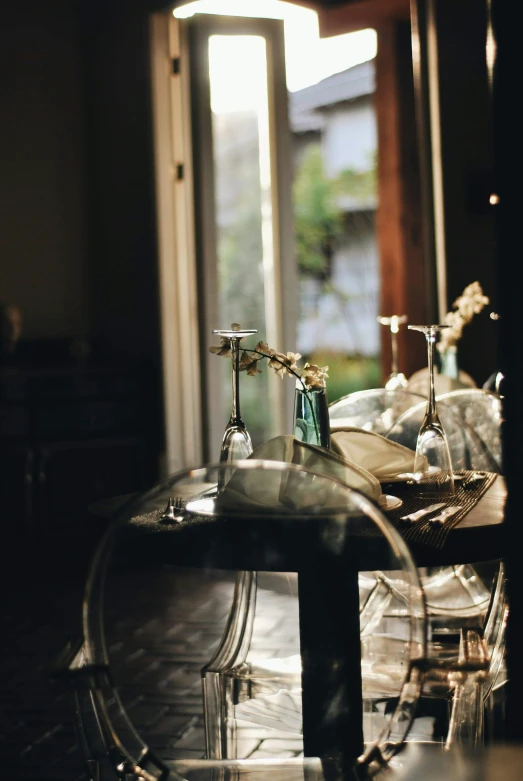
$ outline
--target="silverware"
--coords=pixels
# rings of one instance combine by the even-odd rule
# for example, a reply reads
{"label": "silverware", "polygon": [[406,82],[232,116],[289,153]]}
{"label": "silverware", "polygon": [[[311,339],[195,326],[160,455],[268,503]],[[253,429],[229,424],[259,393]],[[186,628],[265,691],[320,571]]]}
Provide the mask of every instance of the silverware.
{"label": "silverware", "polygon": [[469,476],[463,483],[462,481],[462,487],[465,489],[473,488],[475,485],[483,480],[487,477],[487,473],[485,472],[478,471]]}
{"label": "silverware", "polygon": [[442,525],[446,520],[454,515],[462,509],[462,505],[454,505],[445,509],[437,515],[429,519],[430,523],[437,525]]}
{"label": "silverware", "polygon": [[427,515],[445,506],[445,502],[439,502],[441,503],[436,503],[424,508],[417,511],[401,517],[401,520],[411,522],[415,522]]}
{"label": "silverware", "polygon": [[160,523],[178,523],[184,520],[185,516],[182,500],[178,498],[169,497],[167,504],[162,515],[159,520]]}
{"label": "silverware", "polygon": [[[403,481],[403,480],[410,484],[413,484],[421,482],[423,478],[423,473],[404,472],[395,475],[394,479],[389,481],[385,478],[381,480],[382,483],[395,482],[399,480]],[[463,476],[458,474],[454,474],[454,481],[457,482],[461,481],[465,478]],[[485,474],[483,473],[477,473],[480,474]]]}

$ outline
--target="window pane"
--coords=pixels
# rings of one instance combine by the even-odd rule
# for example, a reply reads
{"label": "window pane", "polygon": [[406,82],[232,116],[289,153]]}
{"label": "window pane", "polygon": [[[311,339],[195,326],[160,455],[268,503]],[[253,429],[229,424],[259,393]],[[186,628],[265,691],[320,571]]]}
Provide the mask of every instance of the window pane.
{"label": "window pane", "polygon": [[[218,328],[228,328],[232,322],[238,322],[245,328],[259,330],[259,339],[267,340],[267,333],[271,326],[272,297],[269,281],[272,276],[274,238],[273,234],[268,107],[266,43],[264,37],[236,35],[232,36],[214,35],[209,38],[209,54],[214,164],[218,281]],[[241,412],[255,446],[271,436],[272,427],[270,405],[260,405],[260,398],[267,398],[269,393],[267,368],[261,363],[263,374],[254,378],[242,373],[240,381]],[[224,387],[223,400],[224,427],[230,412],[230,361],[221,364]],[[252,337],[245,345],[252,347],[257,343]]]}
{"label": "window pane", "polygon": [[300,313],[297,329],[297,350],[312,363],[329,366],[328,395],[331,402],[352,391],[379,385],[379,326],[377,322],[379,299],[379,265],[375,226],[377,133],[373,100],[375,63],[371,60],[346,69],[312,85],[289,94],[290,125],[293,134],[295,162],[294,195],[296,250],[299,278]]}

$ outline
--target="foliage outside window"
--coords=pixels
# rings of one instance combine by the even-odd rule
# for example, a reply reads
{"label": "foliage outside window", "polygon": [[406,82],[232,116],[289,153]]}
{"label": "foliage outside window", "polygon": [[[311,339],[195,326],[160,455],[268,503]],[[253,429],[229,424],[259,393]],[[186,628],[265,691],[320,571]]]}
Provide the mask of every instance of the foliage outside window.
{"label": "foliage outside window", "polygon": [[[310,282],[320,286],[316,297],[329,294],[336,303],[338,311],[349,313],[351,306],[351,294],[339,286],[333,274],[333,260],[337,249],[351,238],[351,217],[345,213],[341,204],[350,203],[353,216],[374,207],[376,188],[376,160],[370,161],[368,170],[360,172],[347,169],[331,179],[325,173],[320,142],[310,144],[306,150],[295,176],[293,191],[295,219],[295,250],[300,282],[300,299],[301,319],[313,316],[310,305]],[[331,368],[328,389],[330,402],[358,389],[378,386],[380,380],[379,357],[373,356],[335,352],[319,349],[307,354],[307,359],[316,364],[328,364]]]}

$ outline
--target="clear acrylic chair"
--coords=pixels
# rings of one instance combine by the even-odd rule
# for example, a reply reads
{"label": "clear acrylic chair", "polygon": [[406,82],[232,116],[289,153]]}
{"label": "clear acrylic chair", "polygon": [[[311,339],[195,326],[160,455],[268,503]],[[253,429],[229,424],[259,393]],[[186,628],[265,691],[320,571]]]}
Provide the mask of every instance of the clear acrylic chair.
{"label": "clear acrylic chair", "polygon": [[[435,383],[436,394],[440,394],[450,392],[459,389],[472,389],[477,387],[475,380],[467,373],[460,369],[458,379],[453,378],[437,372],[434,379]],[[407,389],[414,393],[419,393],[426,397],[429,389],[429,377],[427,368],[423,368],[413,373],[408,379],[407,384]]]}
{"label": "clear acrylic chair", "polygon": [[[426,598],[430,629],[429,636],[440,639],[431,647],[436,651],[441,647],[451,660],[459,658],[459,643],[448,643],[454,638],[459,638],[464,626],[483,627],[491,603],[503,583],[501,561],[466,564],[419,570]],[[474,388],[458,389],[438,396],[438,410],[448,437],[454,470],[469,469],[501,473],[501,444],[500,433],[501,415],[500,400],[497,394]],[[414,450],[419,429],[426,407],[426,401],[408,391],[387,392],[380,388],[351,394],[330,406],[331,425],[353,425],[372,430]],[[488,709],[491,716],[494,711],[492,703],[495,691],[505,679],[502,671],[488,700]],[[441,741],[453,741],[454,720],[441,734]],[[383,578],[393,580],[390,573],[382,573]],[[503,622],[494,624],[503,633]],[[498,640],[502,648],[505,639],[501,636]],[[373,577],[379,577],[379,573],[373,573]]]}
{"label": "clear acrylic chair", "polygon": [[[479,627],[484,636],[489,659],[493,656],[485,680],[469,681],[464,692],[458,688],[460,700],[454,704],[448,740],[452,741],[459,730],[460,738],[476,744],[483,738],[483,707],[479,708],[478,686],[483,686],[485,705],[492,719],[495,692],[501,688],[506,679],[503,661],[505,618],[508,611],[505,594],[504,569],[501,560],[431,569],[420,573],[426,596],[429,619],[429,633],[442,639],[462,636],[467,626]],[[457,389],[437,397],[438,411],[447,435],[454,471],[464,469],[502,473],[501,435],[501,409],[498,395],[482,389]],[[399,417],[385,436],[414,449],[418,430],[424,413],[424,405],[416,405]],[[466,720],[461,709],[470,699],[472,692],[476,692],[477,702],[476,718]]]}
{"label": "clear acrylic chair", "polygon": [[[438,408],[448,438],[454,470],[471,469],[500,472],[498,453],[500,419],[496,414],[496,398],[483,390],[462,390],[438,398]],[[418,431],[426,409],[426,401],[422,396],[403,390],[390,391],[380,388],[355,392],[331,404],[328,408],[332,427],[350,425],[373,431],[415,450]],[[423,582],[430,616],[440,615],[446,616],[447,626],[454,617],[458,620],[484,614],[488,607],[496,567],[483,568],[485,583],[473,566],[465,564],[453,567],[443,567],[433,571],[430,577],[424,576]],[[471,418],[467,401],[471,397],[477,399],[474,409],[478,419],[481,411],[479,405],[491,412],[492,422],[488,424],[491,445],[486,445],[484,439],[467,423]],[[487,427],[483,422],[482,431]]]}
{"label": "clear acrylic chair", "polygon": [[[416,718],[407,738],[407,742],[439,742],[446,750],[456,745],[481,746],[484,740],[484,717],[490,715],[494,692],[502,687],[507,680],[504,664],[505,630],[508,613],[504,568],[501,563],[496,576],[487,611],[470,622],[464,622],[451,633],[436,636],[428,643],[428,665],[421,698],[417,708]],[[386,632],[375,632],[362,642],[367,643],[365,658],[379,679],[380,673],[387,670],[389,650],[396,644],[401,645],[403,638],[383,622]],[[393,576],[389,584],[395,595],[385,614],[392,628],[393,617],[401,613],[404,597],[401,590],[401,580]],[[385,684],[367,707],[373,713],[385,714],[390,704],[394,706]]]}
{"label": "clear acrylic chair", "polygon": [[332,431],[337,427],[350,426],[359,427],[383,435],[390,429],[399,416],[412,407],[423,402],[424,396],[403,389],[389,390],[382,388],[352,392],[329,405],[329,415]]}
{"label": "clear acrylic chair", "polygon": [[[84,643],[70,661],[68,673],[75,691],[78,727],[83,731],[90,778],[110,779],[138,775],[144,779],[184,778],[179,772],[188,761],[170,740],[147,740],[148,734],[133,723],[132,715],[146,676],[157,677],[159,666],[175,664],[166,638],[180,638],[177,621],[180,598],[163,590],[160,596],[148,590],[149,579],[163,577],[175,565],[198,566],[198,577],[192,582],[195,593],[218,568],[259,564],[260,558],[275,571],[307,550],[304,582],[300,588],[300,609],[324,587],[323,578],[317,579],[316,562],[330,576],[336,569],[341,587],[348,581],[354,556],[379,560],[402,574],[406,597],[405,610],[397,623],[401,623],[404,641],[388,659],[393,674],[390,687],[398,701],[386,719],[366,730],[360,763],[387,762],[402,745],[411,723],[426,667],[426,622],[424,600],[415,565],[401,537],[370,500],[336,480],[287,463],[248,461],[227,465],[208,466],[176,475],[129,505],[112,524],[95,554],[87,583],[84,607]],[[275,667],[261,679],[256,677],[256,669],[244,658],[246,635],[250,635],[248,600],[238,595],[237,623],[244,631],[224,633],[224,637],[233,637],[242,654],[229,656],[235,663],[231,666],[217,653],[212,664],[202,664],[203,698],[199,703],[210,742],[217,734],[226,753],[231,753],[239,733],[237,706],[257,698],[261,688],[270,695],[278,685],[279,673]],[[323,624],[335,634],[356,618],[356,650],[360,655],[359,617],[369,609],[376,627],[391,597],[387,584],[356,579],[355,615],[347,602],[326,605],[337,620]],[[172,525],[158,523],[168,496],[184,497],[186,520]],[[164,681],[156,695],[173,714],[179,697],[195,696],[195,682],[177,694]],[[199,621],[195,649],[184,657],[179,670],[166,678],[177,682],[188,665],[193,669],[203,652],[197,650],[207,629]],[[303,689],[304,719],[318,719],[318,730],[325,729],[325,713],[311,708],[310,695]],[[141,645],[135,652],[119,649],[123,641],[110,635],[120,625]],[[309,614],[308,609],[300,617],[302,637],[315,638],[314,624],[304,636],[304,627],[310,619],[326,621],[321,612]],[[129,617],[115,615],[111,594],[115,583],[120,602],[129,609]],[[297,653],[302,655],[301,674],[310,676],[310,652],[298,645]],[[151,620],[131,633],[141,607]],[[192,620],[216,608],[206,603],[192,611]],[[166,603],[166,617],[157,624],[152,610]],[[354,709],[362,708],[370,687],[363,680],[361,704]],[[160,659],[154,659],[146,640],[151,637]],[[359,737],[349,732],[340,743],[353,742]],[[113,655],[120,654],[125,664],[115,667]],[[216,486],[225,484],[225,490],[217,495]],[[191,757],[190,742],[183,745]],[[327,669],[337,671],[338,667],[329,663]],[[268,755],[261,750],[257,762]],[[322,645],[320,660],[327,654]],[[117,569],[109,573],[111,561]],[[313,586],[309,595],[302,589]],[[373,626],[366,621],[367,633]]]}
{"label": "clear acrylic chair", "polygon": [[[500,419],[499,409],[495,395],[481,389],[454,391],[437,398],[438,412],[447,436],[454,471],[465,470],[485,471],[501,474]],[[454,613],[459,619],[486,612],[499,564],[494,566],[464,565],[443,568],[432,574],[430,583],[424,583],[429,613],[434,614],[438,612],[450,618]],[[412,407],[400,416],[384,436],[415,450],[417,435],[425,410],[424,403]]]}
{"label": "clear acrylic chair", "polygon": [[482,447],[486,449],[490,458],[494,460],[495,471],[501,473],[503,468],[502,457],[501,429],[502,417],[502,402],[498,393],[489,390],[477,389],[461,389],[442,394],[437,397],[438,408],[444,405],[450,407],[466,426],[474,431]]}
{"label": "clear acrylic chair", "polygon": [[[479,408],[477,408],[478,417],[473,426],[467,422],[458,403],[454,405],[454,398],[461,399],[459,390],[436,398],[439,416],[446,433],[454,471],[468,469],[501,473],[501,465],[498,460],[500,448],[500,420],[491,419],[486,423]],[[415,450],[418,432],[426,409],[426,401],[412,407],[399,416],[383,436]],[[478,389],[474,391],[466,391],[465,394],[474,393],[483,398],[486,391]]]}

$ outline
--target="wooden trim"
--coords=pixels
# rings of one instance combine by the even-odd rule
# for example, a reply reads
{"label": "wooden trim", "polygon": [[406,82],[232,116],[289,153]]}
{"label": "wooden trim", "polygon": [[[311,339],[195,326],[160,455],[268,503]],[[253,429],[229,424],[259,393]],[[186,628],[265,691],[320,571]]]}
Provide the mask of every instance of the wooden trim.
{"label": "wooden trim", "polygon": [[410,17],[409,0],[357,0],[334,8],[322,8],[318,6],[327,4],[317,4],[318,13],[320,37],[328,37],[369,28],[376,28],[385,24],[397,21],[409,21]]}
{"label": "wooden trim", "polygon": [[[420,175],[416,139],[412,63],[410,44],[410,24],[392,22],[378,28],[378,51],[376,59],[376,79],[375,102],[378,130],[378,195],[377,228],[381,280],[380,313],[385,316],[407,314],[411,324],[425,322],[427,277],[423,253]],[[399,367],[407,376],[426,365],[426,349],[424,341],[403,327],[399,334]],[[389,374],[391,362],[390,338],[383,328],[382,339],[382,362],[384,377]]]}

